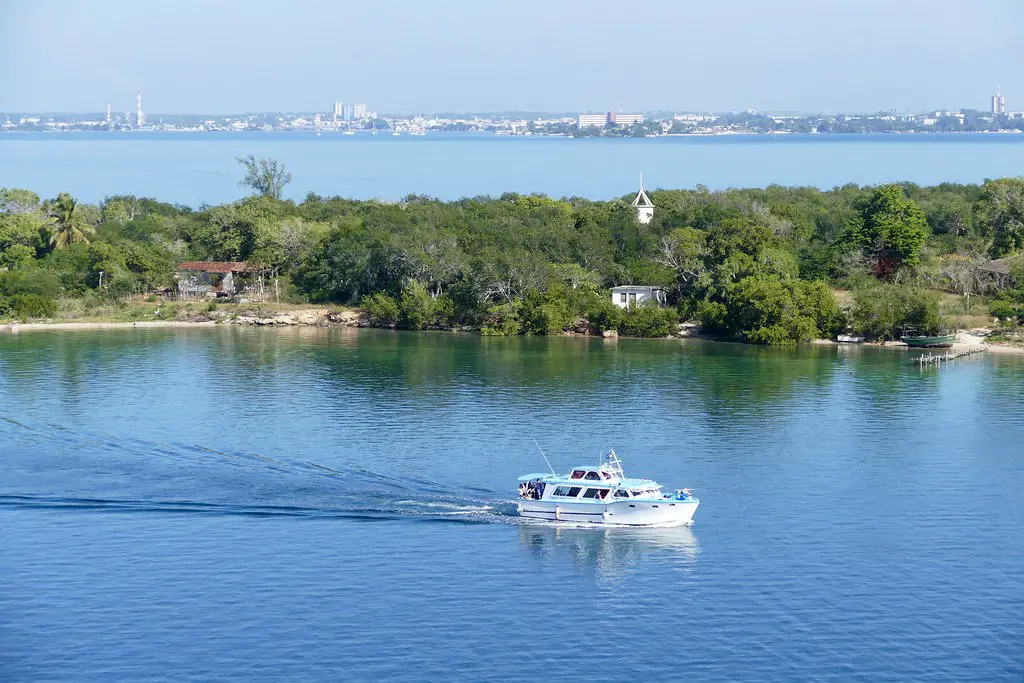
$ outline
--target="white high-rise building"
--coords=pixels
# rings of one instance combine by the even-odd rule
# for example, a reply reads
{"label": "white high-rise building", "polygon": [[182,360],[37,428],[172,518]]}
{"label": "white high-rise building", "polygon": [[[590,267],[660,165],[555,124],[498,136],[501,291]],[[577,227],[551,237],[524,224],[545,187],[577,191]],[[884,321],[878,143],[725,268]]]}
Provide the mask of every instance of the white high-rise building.
{"label": "white high-rise building", "polygon": [[353,118],[360,120],[367,118],[367,106],[363,103],[356,103],[353,107]]}
{"label": "white high-rise building", "polygon": [[995,93],[991,99],[991,113],[995,115],[1000,115],[1005,113],[1005,98],[1001,95],[998,86]]}
{"label": "white high-rise building", "polygon": [[142,103],[142,97],[141,92],[137,92],[137,106],[136,123],[137,127],[142,127],[145,123],[145,116],[143,112]]}

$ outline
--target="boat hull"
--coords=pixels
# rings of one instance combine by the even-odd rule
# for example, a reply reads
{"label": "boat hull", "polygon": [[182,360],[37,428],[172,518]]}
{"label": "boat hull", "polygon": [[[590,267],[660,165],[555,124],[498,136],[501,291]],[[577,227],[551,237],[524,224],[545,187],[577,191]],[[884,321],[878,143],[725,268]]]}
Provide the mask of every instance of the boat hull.
{"label": "boat hull", "polygon": [[915,336],[911,337],[905,336],[900,339],[910,347],[915,348],[950,348],[954,345],[955,339],[955,335],[941,335],[937,336]]}
{"label": "boat hull", "polygon": [[577,502],[559,502],[540,500],[521,500],[516,504],[520,516],[529,519],[593,524],[604,526],[664,526],[679,525],[691,523],[699,503],[696,499],[686,500],[634,500],[609,503]]}

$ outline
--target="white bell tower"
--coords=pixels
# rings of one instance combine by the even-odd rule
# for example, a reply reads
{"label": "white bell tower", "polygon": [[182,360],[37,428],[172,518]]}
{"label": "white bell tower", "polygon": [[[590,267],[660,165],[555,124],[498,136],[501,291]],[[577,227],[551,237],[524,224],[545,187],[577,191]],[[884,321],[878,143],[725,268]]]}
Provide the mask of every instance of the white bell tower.
{"label": "white bell tower", "polygon": [[640,185],[638,193],[630,205],[636,209],[636,219],[639,223],[644,224],[650,223],[653,217],[655,207],[645,191],[643,185],[643,175],[641,171],[640,178]]}

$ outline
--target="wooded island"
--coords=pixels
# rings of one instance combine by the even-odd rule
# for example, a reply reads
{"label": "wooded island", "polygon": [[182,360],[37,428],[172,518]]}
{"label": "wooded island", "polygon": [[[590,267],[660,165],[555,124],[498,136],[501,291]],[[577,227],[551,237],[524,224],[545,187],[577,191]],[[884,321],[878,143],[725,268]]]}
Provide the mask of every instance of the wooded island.
{"label": "wooded island", "polygon": [[[412,195],[398,202],[362,201],[309,194],[301,203],[280,198],[291,177],[278,162],[247,157],[243,182],[255,195],[227,204],[194,208],[134,196],[112,195],[99,205],[78,204],[68,193],[46,201],[28,190],[0,189],[0,319],[73,318],[128,306],[133,301],[167,302],[163,309],[180,313],[179,270],[185,262],[244,263],[265,273],[275,299],[293,303],[329,302],[360,307],[371,324],[406,328],[476,329],[485,334],[552,334],[583,329],[639,336],[665,336],[681,322],[694,321],[708,334],[751,343],[786,344],[852,331],[873,338],[895,338],[904,325],[932,334],[959,316],[992,315],[1012,329],[1024,319],[1024,267],[1015,256],[1024,250],[1024,179],[991,179],[982,184],[921,187],[906,183],[869,187],[848,185],[825,191],[809,188],[653,190],[647,193],[656,210],[647,222],[640,221],[631,195],[607,201],[514,194],[447,201]],[[611,286],[646,285],[664,289],[668,301],[621,308],[610,299]]]}

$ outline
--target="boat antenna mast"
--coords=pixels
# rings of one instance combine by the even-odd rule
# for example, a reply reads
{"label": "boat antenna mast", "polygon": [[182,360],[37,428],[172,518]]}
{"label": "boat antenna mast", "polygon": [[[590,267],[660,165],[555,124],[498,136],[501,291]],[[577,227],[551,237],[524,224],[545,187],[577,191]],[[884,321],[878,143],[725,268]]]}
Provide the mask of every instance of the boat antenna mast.
{"label": "boat antenna mast", "polygon": [[610,473],[616,475],[620,480],[625,478],[621,462],[613,448],[610,448],[606,458],[604,469]]}
{"label": "boat antenna mast", "polygon": [[552,475],[556,474],[547,457],[545,453],[535,438],[533,440],[543,458],[548,466],[550,471]]}

